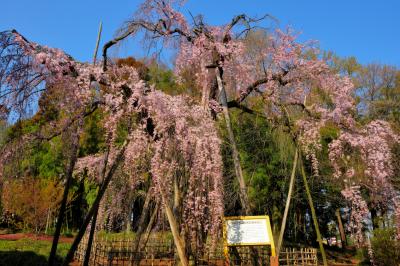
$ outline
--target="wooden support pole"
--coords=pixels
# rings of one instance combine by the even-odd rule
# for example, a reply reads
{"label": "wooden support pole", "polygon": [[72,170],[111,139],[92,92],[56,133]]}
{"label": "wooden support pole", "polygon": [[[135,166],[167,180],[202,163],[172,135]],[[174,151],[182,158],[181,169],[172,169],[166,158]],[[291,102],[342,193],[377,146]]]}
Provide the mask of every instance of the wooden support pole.
{"label": "wooden support pole", "polygon": [[293,190],[294,186],[295,175],[297,166],[298,156],[298,148],[296,148],[295,153],[294,161],[293,162],[293,166],[290,179],[289,189],[285,207],[284,214],[282,222],[280,229],[280,231],[276,254],[277,252],[277,257],[279,257],[280,250],[282,245],[283,239],[287,218],[288,213]]}
{"label": "wooden support pole", "polygon": [[279,266],[279,257],[277,256],[271,256],[270,259],[270,266]]}
{"label": "wooden support pole", "polygon": [[93,57],[93,65],[95,65],[96,64],[98,49],[101,37],[102,29],[102,22],[100,22],[98,33],[95,49]]}
{"label": "wooden support pole", "polygon": [[[92,247],[93,240],[96,228],[96,224],[98,213],[99,206],[98,205],[94,212],[92,219],[92,221],[87,244],[83,266],[88,266],[89,264]],[[96,46],[93,58],[93,65],[95,65],[99,43],[100,41],[102,29],[102,22],[100,22],[100,23],[97,40],[96,42]],[[103,163],[102,178],[101,176],[101,179],[103,183],[105,177],[110,147],[108,147]]]}
{"label": "wooden support pole", "polygon": [[347,244],[346,236],[345,233],[341,217],[340,210],[339,208],[338,208],[335,213],[336,216],[338,221],[339,232],[340,232],[342,248],[344,248]]}
{"label": "wooden support pole", "polygon": [[179,258],[183,266],[189,266],[189,262],[186,255],[185,250],[185,245],[184,240],[180,237],[178,225],[177,226],[176,220],[167,199],[166,198],[162,189],[163,188],[160,188],[160,192],[168,220],[171,230],[173,236],[174,242],[176,246]]}
{"label": "wooden support pole", "polygon": [[305,171],[304,166],[302,161],[301,168],[301,173],[303,178],[303,182],[305,187],[308,200],[311,211],[313,221],[317,236],[317,240],[319,244],[320,251],[322,256],[324,266],[328,266],[325,251],[323,245],[322,238],[320,232],[316,214],[312,198]]}

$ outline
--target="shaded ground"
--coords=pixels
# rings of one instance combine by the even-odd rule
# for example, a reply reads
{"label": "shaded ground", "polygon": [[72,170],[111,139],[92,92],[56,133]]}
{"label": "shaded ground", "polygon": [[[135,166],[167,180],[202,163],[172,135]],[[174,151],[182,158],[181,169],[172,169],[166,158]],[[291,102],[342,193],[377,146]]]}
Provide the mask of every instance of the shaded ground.
{"label": "shaded ground", "polygon": [[[30,238],[24,238],[16,239],[20,235],[14,236],[9,236],[5,238],[12,238],[5,240],[0,238],[0,266],[36,266],[47,265],[47,259],[49,255],[51,247],[52,242],[48,240],[40,240],[34,237]],[[70,246],[70,243],[59,243],[57,250],[57,261],[60,263],[65,256]],[[3,234],[3,238],[5,237]]]}
{"label": "shaded ground", "polygon": [[333,248],[331,247],[326,249],[327,258],[328,260],[328,264],[334,266],[344,266],[359,265],[360,261],[356,258],[356,249],[354,248],[347,248],[343,250],[339,248]]}
{"label": "shaded ground", "polygon": [[[42,266],[47,265],[48,261],[47,262],[47,257],[38,254],[32,251],[0,251],[0,265],[8,266]],[[61,264],[61,258],[57,255],[56,261]]]}

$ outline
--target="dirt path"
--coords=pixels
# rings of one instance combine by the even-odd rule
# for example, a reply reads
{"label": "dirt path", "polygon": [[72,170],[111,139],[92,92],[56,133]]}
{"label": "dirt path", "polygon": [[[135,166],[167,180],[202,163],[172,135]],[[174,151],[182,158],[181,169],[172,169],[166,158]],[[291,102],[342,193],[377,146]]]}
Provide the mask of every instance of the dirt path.
{"label": "dirt path", "polygon": [[[14,234],[4,234],[0,235],[0,240],[10,240],[14,241],[17,240],[24,238],[28,238],[34,240],[52,241],[53,237],[52,236],[44,235],[38,235],[31,233],[18,233]],[[60,237],[59,242],[66,243],[71,243],[73,242],[73,238],[69,237]]]}

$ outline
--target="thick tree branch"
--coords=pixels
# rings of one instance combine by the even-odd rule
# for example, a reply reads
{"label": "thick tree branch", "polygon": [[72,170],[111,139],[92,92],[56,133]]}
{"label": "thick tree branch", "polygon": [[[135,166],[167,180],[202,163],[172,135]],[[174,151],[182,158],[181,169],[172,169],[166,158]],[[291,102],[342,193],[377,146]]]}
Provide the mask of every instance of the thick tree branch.
{"label": "thick tree branch", "polygon": [[128,29],[124,33],[117,37],[112,40],[108,41],[103,47],[103,70],[106,71],[107,69],[107,50],[111,47],[130,36],[136,33],[141,28],[153,33],[153,34],[161,36],[171,36],[175,34],[180,35],[184,37],[190,42],[192,41],[193,37],[187,34],[180,28],[175,28],[171,30],[167,27],[165,20],[160,19],[156,24],[148,22],[142,20],[134,21],[129,22]]}
{"label": "thick tree branch", "polygon": [[272,77],[265,77],[260,79],[256,81],[240,92],[240,96],[235,100],[239,103],[243,102],[249,94],[250,94],[255,90],[261,85],[265,84],[271,81],[277,81],[281,86],[285,86],[290,82],[283,79],[288,74],[289,70],[285,70],[281,73],[272,75]]}

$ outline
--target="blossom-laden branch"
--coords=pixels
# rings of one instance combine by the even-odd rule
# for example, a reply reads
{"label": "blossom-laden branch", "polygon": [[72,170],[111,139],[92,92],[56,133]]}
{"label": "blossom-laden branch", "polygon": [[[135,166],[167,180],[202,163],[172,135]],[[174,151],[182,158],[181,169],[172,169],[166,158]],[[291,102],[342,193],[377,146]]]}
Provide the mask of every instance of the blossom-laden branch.
{"label": "blossom-laden branch", "polygon": [[[400,193],[394,189],[393,185],[390,181],[394,173],[393,160],[391,150],[392,145],[400,143],[400,137],[393,131],[388,122],[378,120],[371,122],[361,129],[343,133],[329,145],[329,156],[335,171],[333,175],[337,178],[343,178],[347,186],[346,191],[355,183],[368,183],[368,186],[364,185],[371,195],[372,207],[385,209],[389,206],[392,206],[397,223],[398,237],[400,237],[400,212],[398,207],[400,206]],[[350,157],[356,154],[358,154],[364,164],[362,168],[354,162],[354,158]],[[349,196],[347,198],[356,204],[356,200]],[[361,224],[360,219],[356,219],[357,227]],[[362,181],[365,177],[369,178],[367,182]],[[362,231],[357,231],[359,235]],[[356,237],[361,238],[361,236]]]}

